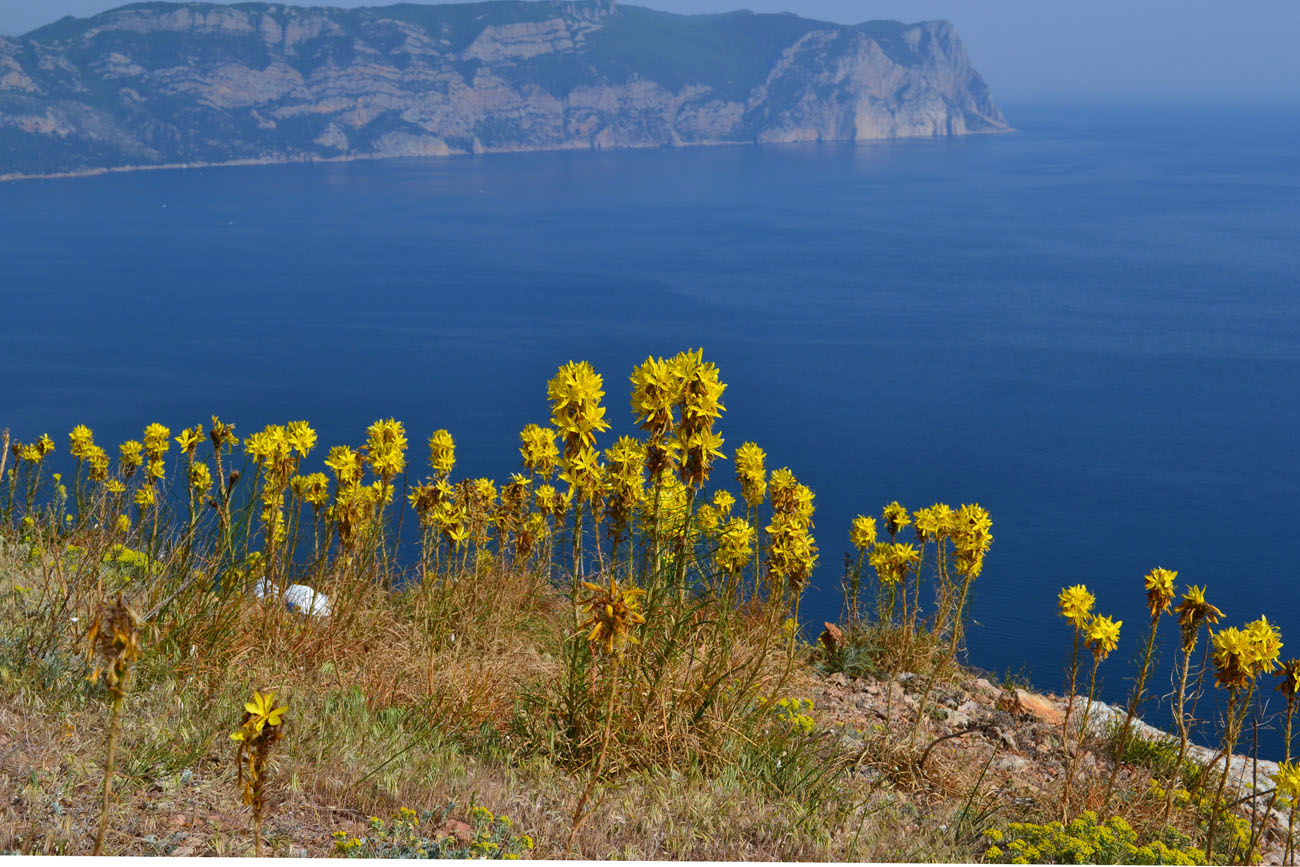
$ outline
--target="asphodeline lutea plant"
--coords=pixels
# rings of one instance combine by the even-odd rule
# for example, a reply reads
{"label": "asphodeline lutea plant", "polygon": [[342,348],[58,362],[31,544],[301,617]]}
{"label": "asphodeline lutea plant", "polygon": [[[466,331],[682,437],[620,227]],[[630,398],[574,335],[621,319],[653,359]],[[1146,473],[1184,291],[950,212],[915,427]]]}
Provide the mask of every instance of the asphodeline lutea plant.
{"label": "asphodeline lutea plant", "polygon": [[[1068,748],[1070,731],[1069,726],[1076,693],[1080,650],[1095,604],[1095,596],[1082,583],[1062,589],[1058,596],[1058,611],[1071,627],[1073,641],[1068,676],[1067,706],[1062,725],[1062,744]],[[1071,779],[1068,774],[1064,777],[1061,805],[1062,822],[1068,821]],[[1081,731],[1080,738],[1086,733]]]}
{"label": "asphodeline lutea plant", "polygon": [[[736,480],[740,487],[742,496],[746,506],[745,520],[756,528],[760,526],[758,520],[758,511],[767,496],[766,452],[753,442],[744,442],[736,450],[734,456]],[[756,547],[753,572],[754,584],[758,583],[761,572],[762,543]]]}
{"label": "asphodeline lutea plant", "polygon": [[1148,610],[1150,614],[1149,630],[1138,675],[1131,693],[1124,720],[1119,736],[1115,741],[1112,768],[1106,784],[1102,807],[1103,813],[1108,807],[1128,745],[1133,720],[1145,695],[1145,690],[1152,663],[1160,617],[1168,612],[1176,594],[1174,584],[1177,575],[1176,571],[1158,567],[1149,571],[1144,578]]}
{"label": "asphodeline lutea plant", "polygon": [[[1183,762],[1187,755],[1194,715],[1188,712],[1187,705],[1189,697],[1188,686],[1192,664],[1192,657],[1202,628],[1216,625],[1224,613],[1206,600],[1204,587],[1192,585],[1184,594],[1181,601],[1174,609],[1180,628],[1180,658],[1177,671],[1178,685],[1174,695],[1173,717],[1179,736],[1179,750],[1167,785],[1163,820],[1167,822],[1172,811],[1175,793]],[[1201,694],[1205,668],[1201,665],[1191,696],[1194,704]]]}
{"label": "asphodeline lutea plant", "polygon": [[[1264,812],[1264,818],[1258,823],[1252,823],[1252,837],[1247,851],[1254,851],[1256,840],[1271,816],[1274,806],[1292,789],[1289,779],[1284,786],[1286,776],[1297,774],[1291,762],[1292,754],[1292,734],[1297,695],[1300,694],[1300,659],[1293,658],[1281,666],[1277,673],[1278,681],[1275,690],[1283,695],[1286,703],[1283,734],[1284,752],[1273,793]],[[1292,799],[1292,808],[1288,818],[1288,836],[1287,845],[1289,848],[1294,816],[1294,801]],[[1290,796],[1294,799],[1294,791],[1290,791]],[[1289,771],[1283,771],[1289,766]],[[1284,857],[1283,863],[1288,863]]]}
{"label": "asphodeline lutea plant", "polygon": [[[1080,723],[1080,743],[1087,733],[1089,719],[1096,692],[1098,670],[1100,665],[1118,646],[1122,621],[1118,621],[1109,616],[1091,615],[1082,630],[1084,644],[1091,653],[1092,659],[1088,693]],[[1064,791],[1068,794],[1073,782],[1077,759],[1083,749],[1077,748],[1071,752],[1064,781]]]}
{"label": "asphodeline lutea plant", "polygon": [[140,617],[119,592],[114,602],[101,602],[88,633],[88,653],[93,669],[88,678],[91,682],[103,682],[110,696],[110,715],[107,738],[100,819],[93,849],[94,856],[102,853],[112,795],[112,785],[117,746],[120,733],[122,704],[127,694],[132,667],[140,655]]}
{"label": "asphodeline lutea plant", "polygon": [[249,701],[244,704],[244,713],[239,727],[229,737],[238,743],[236,755],[237,783],[241,789],[244,804],[253,807],[254,848],[257,858],[262,856],[262,832],[265,801],[265,784],[268,772],[268,762],[272,747],[283,737],[286,706],[275,707],[275,692],[261,693],[255,690]]}
{"label": "asphodeline lutea plant", "polygon": [[608,749],[612,726],[614,706],[617,697],[618,671],[626,646],[637,641],[634,631],[647,622],[640,610],[640,597],[645,593],[641,589],[620,584],[611,576],[607,585],[584,582],[584,587],[590,592],[583,605],[587,618],[578,628],[586,633],[586,639],[590,646],[605,656],[610,662],[606,672],[606,713],[600,749],[588,783],[575,808],[568,845],[572,851],[580,827],[587,817],[583,812],[598,782]]}
{"label": "asphodeline lutea plant", "polygon": [[1281,762],[1274,777],[1276,793],[1287,807],[1287,834],[1281,864],[1291,864],[1294,852],[1294,828],[1297,806],[1300,801],[1300,762],[1292,761]]}
{"label": "asphodeline lutea plant", "polygon": [[[947,577],[941,552],[938,556],[941,590],[940,610],[937,615],[936,634],[941,634],[948,629],[948,644],[943,654],[934,656],[912,730],[913,739],[925,715],[928,701],[939,669],[955,660],[962,639],[965,611],[971,585],[981,572],[984,560],[993,540],[991,531],[992,521],[987,511],[977,504],[967,504],[954,511],[942,503],[930,508],[926,521],[930,526],[927,530],[937,541],[937,549],[942,552],[944,536],[950,541],[954,550],[954,564],[960,584],[953,585]],[[914,599],[913,616],[919,609],[919,599]],[[921,517],[917,517],[918,532],[923,525]]]}
{"label": "asphodeline lutea plant", "polygon": [[573,595],[576,606],[582,565],[582,508],[599,488],[601,470],[595,445],[597,433],[607,430],[611,426],[605,419],[605,409],[600,403],[604,395],[603,379],[588,362],[570,362],[561,366],[548,385],[548,398],[551,408],[551,420],[563,445],[561,452],[562,480],[568,483],[574,497],[573,568]]}
{"label": "asphodeline lutea plant", "polygon": [[[1258,676],[1272,672],[1278,665],[1282,646],[1280,631],[1262,615],[1242,628],[1228,627],[1211,634],[1211,652],[1215,670],[1216,685],[1228,690],[1228,705],[1220,752],[1224,766],[1213,801],[1206,839],[1206,860],[1211,860],[1218,819],[1224,808],[1223,795],[1231,765],[1231,759],[1254,694]],[[1213,772],[1213,764],[1206,772]]]}
{"label": "asphodeline lutea plant", "polygon": [[850,625],[856,627],[859,622],[861,613],[860,597],[862,568],[864,561],[875,545],[877,538],[877,525],[874,517],[857,515],[852,522],[850,530],[850,541],[857,554],[856,563],[851,574],[849,584],[846,590],[847,619]]}

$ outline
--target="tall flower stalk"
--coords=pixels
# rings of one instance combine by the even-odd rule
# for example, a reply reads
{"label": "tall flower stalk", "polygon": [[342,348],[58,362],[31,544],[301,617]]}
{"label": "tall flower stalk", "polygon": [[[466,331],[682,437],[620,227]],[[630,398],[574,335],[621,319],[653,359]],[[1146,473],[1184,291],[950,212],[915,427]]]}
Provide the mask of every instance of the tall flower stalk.
{"label": "tall flower stalk", "polygon": [[107,737],[100,817],[93,848],[93,855],[102,854],[112,796],[115,761],[121,725],[122,705],[127,694],[132,667],[138,658],[140,650],[140,618],[119,593],[114,603],[102,603],[91,626],[88,636],[90,656],[95,667],[89,678],[93,683],[102,679],[110,697],[110,717]]}
{"label": "tall flower stalk", "polygon": [[[1079,652],[1092,616],[1095,597],[1083,584],[1062,589],[1058,597],[1058,611],[1071,626],[1073,637],[1071,657],[1068,673],[1067,706],[1062,725],[1062,745],[1068,752],[1069,736],[1069,725],[1075,700],[1079,663]],[[1068,773],[1064,779],[1061,806],[1061,819],[1063,823],[1068,821],[1071,779]]]}
{"label": "tall flower stalk", "polygon": [[[1190,715],[1186,708],[1188,695],[1187,690],[1191,666],[1191,658],[1197,644],[1200,630],[1203,625],[1207,627],[1217,624],[1223,615],[1221,610],[1206,601],[1203,587],[1193,586],[1182,596],[1182,601],[1174,610],[1179,619],[1181,638],[1180,646],[1181,656],[1178,672],[1178,684],[1174,700],[1174,721],[1179,733],[1179,750],[1167,785],[1163,821],[1168,822],[1172,809],[1175,791],[1180,779],[1182,766],[1188,751],[1191,728],[1194,723],[1194,710]],[[1199,679],[1195,697],[1199,697]]]}
{"label": "tall flower stalk", "polygon": [[1107,616],[1096,615],[1090,618],[1084,631],[1084,643],[1091,652],[1092,658],[1088,693],[1080,723],[1080,732],[1075,748],[1070,754],[1065,776],[1065,789],[1067,793],[1072,785],[1079,754],[1082,750],[1082,744],[1088,733],[1088,723],[1096,692],[1099,665],[1117,648],[1122,622]]}
{"label": "tall flower stalk", "polygon": [[1151,671],[1157,632],[1160,616],[1168,611],[1175,595],[1174,584],[1177,572],[1157,567],[1149,572],[1144,579],[1150,616],[1149,631],[1137,680],[1132,691],[1121,731],[1114,748],[1113,763],[1103,798],[1102,811],[1106,810],[1113,794],[1115,784],[1126,753],[1133,720],[1144,697],[1147,679]]}

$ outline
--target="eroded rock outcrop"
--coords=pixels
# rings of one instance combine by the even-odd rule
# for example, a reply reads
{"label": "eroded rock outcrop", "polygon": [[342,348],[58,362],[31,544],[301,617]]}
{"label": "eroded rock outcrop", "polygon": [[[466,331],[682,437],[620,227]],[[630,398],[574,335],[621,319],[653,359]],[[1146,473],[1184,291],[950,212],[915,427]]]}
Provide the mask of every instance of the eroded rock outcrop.
{"label": "eroded rock outcrop", "polygon": [[294,7],[275,4],[134,4],[87,19],[66,18],[18,39],[0,39],[0,174],[62,172],[131,165],[453,154],[474,152],[931,137],[1007,130],[1006,123],[950,23],[877,22],[843,27],[787,15],[674,15],[602,0],[499,3],[348,9]]}

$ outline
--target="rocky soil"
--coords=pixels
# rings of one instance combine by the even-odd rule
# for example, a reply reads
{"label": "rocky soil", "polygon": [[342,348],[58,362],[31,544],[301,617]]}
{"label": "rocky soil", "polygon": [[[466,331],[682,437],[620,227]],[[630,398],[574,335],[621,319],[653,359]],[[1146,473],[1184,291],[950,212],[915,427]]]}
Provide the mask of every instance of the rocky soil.
{"label": "rocky soil", "polygon": [[[1058,803],[1069,755],[1061,742],[1067,703],[1063,697],[996,685],[985,678],[968,674],[958,683],[937,687],[929,702],[931,722],[917,741],[919,747],[936,744],[927,762],[967,768],[987,768],[982,786],[1005,797],[1027,817],[1042,813],[1031,808]],[[902,739],[915,717],[925,678],[906,672],[891,681],[851,677],[835,672],[819,682],[813,698],[817,723],[838,734],[843,744],[864,754],[858,773],[870,776],[881,773],[871,767],[871,732],[887,731]],[[1089,734],[1078,757],[1074,789],[1079,792],[1091,785],[1100,789],[1112,767],[1107,732],[1124,719],[1124,709],[1093,701],[1088,723]],[[1277,763],[1235,755],[1228,783],[1241,797],[1256,791],[1270,791]],[[1262,844],[1263,864],[1281,864],[1285,816],[1275,809],[1275,822]],[[1122,767],[1119,785],[1144,790],[1151,775],[1140,767]],[[1071,713],[1070,746],[1076,745],[1086,696],[1077,696]],[[1149,740],[1167,739],[1170,735],[1136,719],[1134,733]],[[1192,745],[1189,758],[1202,762],[1210,761],[1214,751]]]}

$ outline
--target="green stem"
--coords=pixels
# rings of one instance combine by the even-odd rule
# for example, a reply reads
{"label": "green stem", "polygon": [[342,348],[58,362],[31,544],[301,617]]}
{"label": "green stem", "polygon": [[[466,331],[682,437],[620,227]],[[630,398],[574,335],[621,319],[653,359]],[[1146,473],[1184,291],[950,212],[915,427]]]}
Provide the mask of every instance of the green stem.
{"label": "green stem", "polygon": [[1139,705],[1144,695],[1146,682],[1154,649],[1159,617],[1159,611],[1153,617],[1138,679],[1131,695],[1124,722],[1115,750],[1113,764],[1107,783],[1101,810],[1106,811],[1113,793],[1119,770],[1124,759],[1133,720]]}

